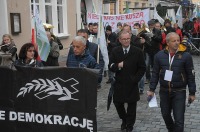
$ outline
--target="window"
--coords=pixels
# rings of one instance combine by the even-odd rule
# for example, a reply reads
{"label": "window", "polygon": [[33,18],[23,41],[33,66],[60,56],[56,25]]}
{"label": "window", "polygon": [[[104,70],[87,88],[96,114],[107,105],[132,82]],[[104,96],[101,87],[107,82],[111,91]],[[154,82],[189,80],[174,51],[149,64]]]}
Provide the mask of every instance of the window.
{"label": "window", "polygon": [[67,15],[63,15],[65,14],[62,12],[67,12],[67,0],[35,0],[31,0],[31,9],[33,13],[33,7],[34,1],[38,9],[40,14],[40,18],[41,18],[43,23],[48,23],[53,25],[54,26],[53,30],[52,30],[55,35],[60,36],[67,36],[68,34],[67,19]]}
{"label": "window", "polygon": [[135,8],[139,8],[139,2],[135,2]]}
{"label": "window", "polygon": [[53,24],[52,21],[52,5],[51,0],[45,0],[45,11],[46,23]]}
{"label": "window", "polygon": [[63,33],[63,9],[62,0],[58,0],[57,3],[57,8],[58,22],[58,33]]}
{"label": "window", "polygon": [[146,3],[142,3],[142,8],[145,8],[146,7]]}

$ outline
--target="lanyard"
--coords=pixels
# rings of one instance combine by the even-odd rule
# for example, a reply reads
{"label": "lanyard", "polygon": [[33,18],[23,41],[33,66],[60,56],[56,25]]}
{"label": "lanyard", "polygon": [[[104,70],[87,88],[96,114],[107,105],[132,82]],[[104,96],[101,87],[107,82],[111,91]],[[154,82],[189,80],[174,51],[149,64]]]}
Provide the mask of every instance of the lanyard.
{"label": "lanyard", "polygon": [[174,55],[171,59],[170,52],[169,54],[169,65],[170,69],[168,70],[171,70],[171,66],[173,62],[175,54]]}
{"label": "lanyard", "polygon": [[173,56],[172,58],[169,51],[169,70],[171,70],[171,66],[173,62],[175,55],[176,54],[178,50],[177,50]]}

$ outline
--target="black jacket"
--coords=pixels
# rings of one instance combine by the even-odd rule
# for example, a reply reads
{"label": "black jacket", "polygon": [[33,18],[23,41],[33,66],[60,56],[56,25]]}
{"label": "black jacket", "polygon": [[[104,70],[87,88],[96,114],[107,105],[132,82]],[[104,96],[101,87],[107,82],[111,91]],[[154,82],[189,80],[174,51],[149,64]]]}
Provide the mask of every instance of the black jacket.
{"label": "black jacket", "polygon": [[25,63],[25,61],[21,59],[19,59],[17,60],[13,63],[14,66],[18,66],[31,67],[43,67],[43,64],[41,62],[34,59],[32,59],[34,60],[29,63]]}
{"label": "black jacket", "polygon": [[111,33],[109,36],[105,33],[106,40],[109,40],[111,42],[107,45],[108,55],[110,55],[113,48],[117,46],[116,43],[117,39],[117,35],[115,33]]}
{"label": "black jacket", "polygon": [[160,30],[154,28],[152,32],[154,34],[152,38],[151,36],[151,40],[150,43],[151,47],[149,48],[147,52],[151,55],[155,55],[159,50],[160,52],[160,46],[159,48],[161,41],[162,43],[162,34]]}
{"label": "black jacket", "polygon": [[160,82],[160,87],[166,90],[167,90],[171,89],[172,91],[175,90],[186,89],[187,84],[188,85],[190,94],[194,95],[196,91],[196,86],[195,82],[194,69],[192,57],[188,52],[185,52],[186,48],[184,45],[180,44],[179,46],[179,50],[175,55],[171,68],[171,71],[173,71],[173,74],[171,82],[164,80],[165,72],[167,70],[169,70],[169,54],[167,48],[166,49],[159,52],[155,55],[154,65],[153,69],[152,76],[150,83],[150,87],[149,85],[151,91],[154,91],[156,88],[158,81]]}
{"label": "black jacket", "polygon": [[[138,83],[143,76],[146,70],[145,62],[144,59],[142,51],[138,48],[134,46],[130,46],[130,49],[127,55],[124,55],[123,49],[122,46],[118,46],[113,49],[113,50],[110,57],[109,67],[109,71],[110,70],[115,73],[115,79],[114,88],[113,101],[116,102],[127,102],[129,103],[138,101],[140,98],[139,94]],[[124,62],[123,67],[124,68],[119,69],[117,64],[123,61]]]}
{"label": "black jacket", "polygon": [[186,21],[183,25],[183,31],[186,32],[191,32],[192,31],[194,27],[193,22],[189,21],[187,23]]}

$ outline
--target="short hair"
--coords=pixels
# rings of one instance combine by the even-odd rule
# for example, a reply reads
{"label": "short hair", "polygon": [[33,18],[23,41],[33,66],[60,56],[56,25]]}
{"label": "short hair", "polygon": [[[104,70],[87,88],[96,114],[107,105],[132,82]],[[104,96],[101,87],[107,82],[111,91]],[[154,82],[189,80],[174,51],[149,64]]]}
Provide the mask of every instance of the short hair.
{"label": "short hair", "polygon": [[122,26],[122,24],[123,23],[119,22],[118,21],[117,26]]}
{"label": "short hair", "polygon": [[171,32],[167,34],[166,39],[167,44],[170,40],[170,37],[174,35],[177,35],[179,38],[179,35],[175,32]]}
{"label": "short hair", "polygon": [[80,36],[76,36],[73,40],[73,41],[77,41],[82,42],[85,46],[86,44],[86,39],[84,37]]}
{"label": "short hair", "polygon": [[196,21],[198,19],[195,17],[191,20]]}
{"label": "short hair", "polygon": [[87,33],[88,35],[88,30],[86,29],[80,29],[77,31],[77,35],[79,33]]}
{"label": "short hair", "polygon": [[[35,48],[33,44],[31,43],[25,43],[21,48],[19,54],[19,58],[23,60],[24,60],[28,57],[26,56],[27,54],[28,49],[31,49],[29,48],[34,47],[34,49],[36,49]],[[38,56],[38,52],[35,50],[34,50],[34,58],[37,58]]]}
{"label": "short hair", "polygon": [[141,28],[141,25],[139,23],[135,23],[134,26],[139,26],[137,27]]}
{"label": "short hair", "polygon": [[94,25],[93,24],[93,23],[89,23],[88,26]]}
{"label": "short hair", "polygon": [[155,25],[157,24],[161,25],[159,26],[162,27],[162,24],[160,22],[156,22]]}
{"label": "short hair", "polygon": [[130,36],[129,32],[125,31],[123,31],[123,30],[119,32],[119,37],[120,39],[122,35],[125,34],[129,34]]}
{"label": "short hair", "polygon": [[129,27],[130,29],[131,30],[132,30],[131,26],[127,24],[124,24],[122,28],[123,31],[124,27]]}
{"label": "short hair", "polygon": [[93,23],[93,26],[98,26],[98,23]]}
{"label": "short hair", "polygon": [[171,21],[168,19],[167,18],[164,22],[164,25],[168,24],[167,23],[171,25]]}

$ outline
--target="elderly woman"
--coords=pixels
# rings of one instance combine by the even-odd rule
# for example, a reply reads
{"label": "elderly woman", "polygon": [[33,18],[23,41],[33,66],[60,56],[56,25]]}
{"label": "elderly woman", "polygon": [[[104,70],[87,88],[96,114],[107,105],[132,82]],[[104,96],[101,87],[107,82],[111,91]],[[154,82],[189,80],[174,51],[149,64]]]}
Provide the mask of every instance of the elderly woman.
{"label": "elderly woman", "polygon": [[23,45],[20,50],[19,55],[19,59],[14,62],[14,66],[20,66],[35,67],[41,67],[43,66],[41,62],[36,60],[36,59],[38,56],[38,54],[36,50],[35,49],[34,45],[31,43],[27,43]]}

